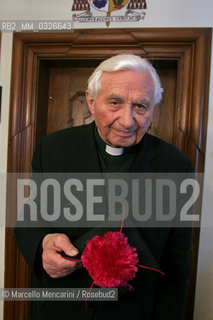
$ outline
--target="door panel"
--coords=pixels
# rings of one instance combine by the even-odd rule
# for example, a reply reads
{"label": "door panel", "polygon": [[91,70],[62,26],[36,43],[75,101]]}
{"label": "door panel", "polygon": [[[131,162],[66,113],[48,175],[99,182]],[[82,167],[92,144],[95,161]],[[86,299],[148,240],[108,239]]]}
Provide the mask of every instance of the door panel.
{"label": "door panel", "polygon": [[81,125],[89,122],[93,120],[88,109],[84,93],[87,87],[87,80],[92,72],[93,68],[76,68],[64,67],[62,68],[50,68],[49,73],[49,84],[48,109],[47,134],[55,131],[61,129],[73,126]]}
{"label": "door panel", "polygon": [[162,101],[157,105],[156,105],[151,126],[149,133],[158,137],[170,143],[174,143],[175,128],[176,114],[176,92],[177,74],[177,70],[174,65],[174,68],[166,69],[162,68],[158,68],[158,73],[161,80],[162,88],[164,89]]}

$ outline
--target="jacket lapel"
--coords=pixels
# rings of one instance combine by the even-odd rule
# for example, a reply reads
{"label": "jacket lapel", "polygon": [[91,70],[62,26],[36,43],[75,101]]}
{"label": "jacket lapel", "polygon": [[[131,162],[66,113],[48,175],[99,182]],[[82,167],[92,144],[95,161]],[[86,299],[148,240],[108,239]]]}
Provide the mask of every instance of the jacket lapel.
{"label": "jacket lapel", "polygon": [[[95,173],[100,172],[101,169],[100,166],[97,149],[96,142],[94,134],[94,130],[95,126],[94,121],[90,124],[82,127],[81,131],[80,132],[80,139],[78,139],[78,143],[76,147],[76,165],[79,169],[79,172],[86,172],[90,173],[94,172]],[[86,140],[85,142],[85,138],[86,136]]]}
{"label": "jacket lapel", "polygon": [[154,159],[156,156],[155,150],[151,141],[150,142],[150,138],[149,134],[145,134],[145,135],[140,143],[140,148],[138,152],[135,164],[132,170],[133,172],[150,173],[156,172],[156,167],[154,161]]}

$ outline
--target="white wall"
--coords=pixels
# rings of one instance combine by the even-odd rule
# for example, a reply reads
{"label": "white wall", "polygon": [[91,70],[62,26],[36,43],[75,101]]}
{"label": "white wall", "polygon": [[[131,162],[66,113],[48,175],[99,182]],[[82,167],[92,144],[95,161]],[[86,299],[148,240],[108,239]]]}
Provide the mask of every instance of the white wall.
{"label": "white wall", "polygon": [[[2,34],[1,49],[1,53],[0,57],[1,61],[0,66],[0,84],[3,88],[2,95],[2,108],[1,112],[0,135],[0,216],[1,214],[0,223],[0,288],[4,288],[4,258],[5,236],[5,229],[3,228],[5,219],[6,190],[6,186],[4,182],[5,174],[7,171],[7,160],[8,138],[8,131],[9,109],[10,86],[11,68],[12,44],[12,34]],[[0,319],[3,319],[3,303],[4,302],[0,301]]]}
{"label": "white wall", "polygon": [[[200,243],[195,310],[194,320],[213,320],[213,229],[203,226],[208,224],[208,219],[212,216],[213,200],[213,183],[208,179],[209,173],[213,171],[212,162],[213,164],[213,63],[212,63],[210,89],[208,126],[205,174],[206,178],[204,188],[204,198],[202,212],[202,225],[200,237]],[[165,27],[213,27],[213,0],[147,0],[148,9],[146,11],[146,16],[144,20],[136,23],[110,23],[110,28],[122,28]],[[23,0],[9,0],[0,2],[0,19],[64,19],[71,20],[73,12],[71,12],[72,0],[39,0],[35,1]],[[0,162],[0,172],[6,172],[7,152],[8,114],[9,106],[9,94],[11,50],[12,40],[11,34],[3,34],[1,63],[0,82],[3,86],[3,100],[2,121],[0,125],[0,139],[1,143]],[[0,283],[3,287],[4,253],[4,233],[1,232],[0,245]],[[106,23],[75,23],[74,28],[106,28]],[[113,15],[120,15],[125,12],[125,8],[112,14]],[[0,309],[0,320],[2,316],[2,309]],[[93,14],[98,15],[98,12],[93,11]],[[212,60],[213,62],[213,49],[212,51]]]}

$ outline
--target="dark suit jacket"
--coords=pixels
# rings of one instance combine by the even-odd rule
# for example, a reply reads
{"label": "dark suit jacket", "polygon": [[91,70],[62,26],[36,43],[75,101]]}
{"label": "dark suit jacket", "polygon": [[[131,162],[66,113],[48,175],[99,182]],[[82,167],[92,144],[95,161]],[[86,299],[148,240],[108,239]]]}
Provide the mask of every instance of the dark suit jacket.
{"label": "dark suit jacket", "polygon": [[[146,228],[125,230],[131,244],[136,246],[138,251],[142,252],[143,260],[143,265],[157,268],[162,270],[166,273],[165,277],[153,271],[142,269],[131,283],[135,291],[121,292],[118,302],[109,302],[97,303],[87,310],[84,302],[48,302],[44,301],[34,304],[34,319],[75,319],[108,319],[173,320],[180,320],[183,306],[186,281],[188,272],[187,261],[187,256],[190,245],[191,231],[187,228]],[[34,172],[101,172],[100,164],[98,159],[96,142],[94,138],[94,123],[89,125],[62,130],[42,138],[35,151],[32,164]],[[16,240],[23,255],[33,272],[33,284],[38,287],[90,287],[92,282],[86,270],[82,269],[64,278],[56,279],[50,278],[41,267],[41,243],[44,236],[49,233],[59,232],[67,234],[74,243],[89,230],[85,228],[63,228],[59,229],[45,228],[15,228],[15,234]],[[193,172],[191,162],[173,146],[146,133],[140,144],[140,149],[132,172]]]}

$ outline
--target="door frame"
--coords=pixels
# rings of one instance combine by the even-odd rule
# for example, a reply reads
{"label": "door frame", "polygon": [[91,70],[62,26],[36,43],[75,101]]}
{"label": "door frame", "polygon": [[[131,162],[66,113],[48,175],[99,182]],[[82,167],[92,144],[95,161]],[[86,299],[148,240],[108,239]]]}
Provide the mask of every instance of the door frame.
{"label": "door frame", "polygon": [[[174,145],[189,157],[192,161],[197,172],[204,172],[208,107],[211,41],[211,28],[145,28],[143,29],[100,29],[86,30],[82,29],[76,30],[72,33],[15,33],[13,42],[12,70],[10,104],[9,133],[8,162],[8,172],[31,172],[31,160],[36,141],[39,134],[37,122],[39,118],[38,99],[38,84],[40,61],[45,60],[68,60],[73,59],[81,61],[85,60],[104,59],[123,52],[136,54],[149,59],[177,60],[178,64],[177,93],[177,121]],[[12,228],[6,228],[5,271],[5,287],[17,288],[30,286],[30,271],[18,249],[14,240]],[[21,319],[25,320],[29,319],[30,309],[28,303],[17,301],[5,302],[4,311],[4,319],[16,320]],[[7,199],[7,226],[17,213],[8,194]],[[193,294],[195,290],[196,264],[189,285]],[[186,306],[186,318],[192,318],[194,304]],[[198,242],[195,246],[195,253],[198,247]]]}

